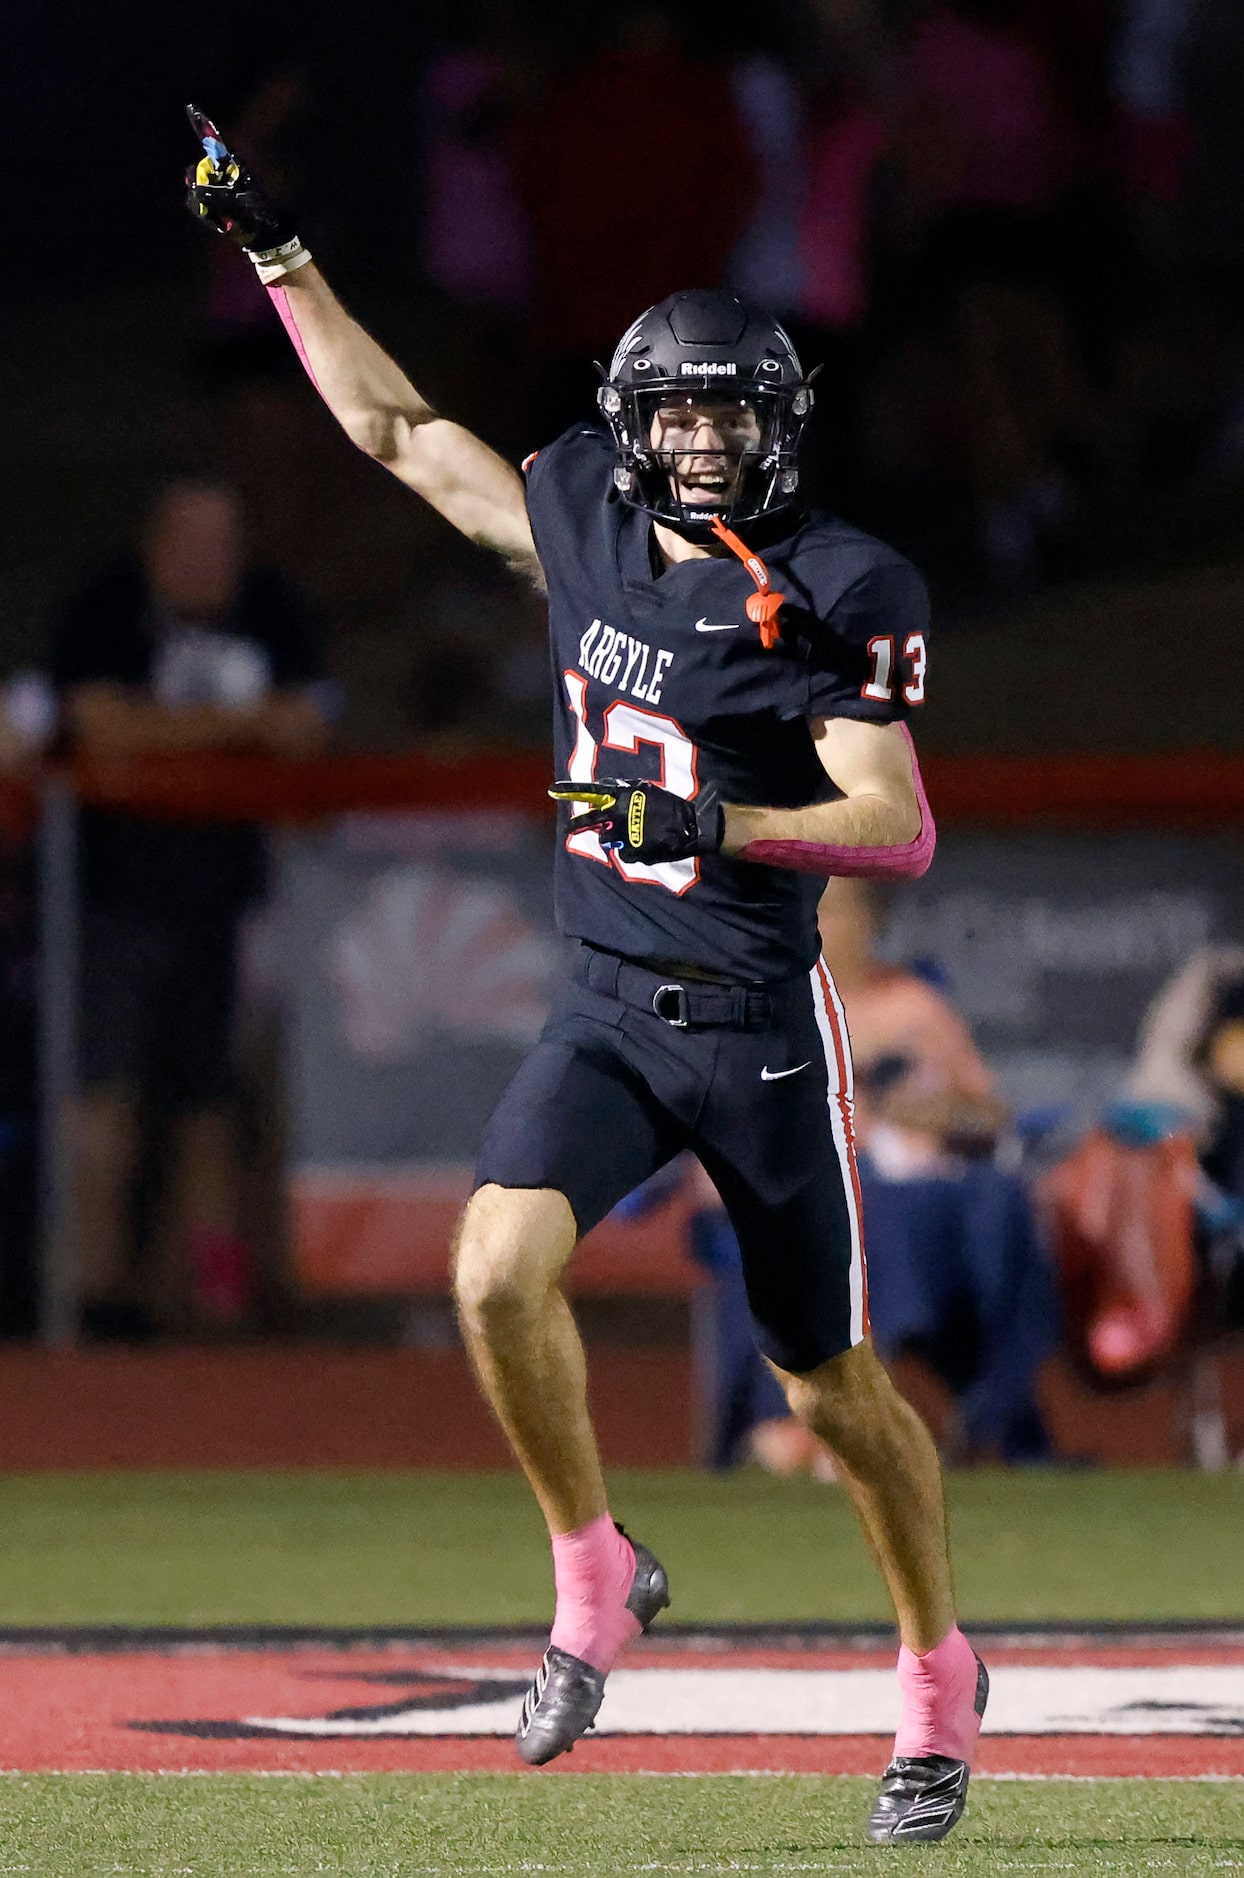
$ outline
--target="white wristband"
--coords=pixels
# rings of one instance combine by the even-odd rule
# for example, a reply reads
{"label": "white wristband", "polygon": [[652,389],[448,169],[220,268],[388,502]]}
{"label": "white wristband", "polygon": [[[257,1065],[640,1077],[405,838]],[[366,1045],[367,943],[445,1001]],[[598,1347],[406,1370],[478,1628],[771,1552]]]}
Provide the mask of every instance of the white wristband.
{"label": "white wristband", "polygon": [[312,260],[312,254],[303,245],[299,237],[295,237],[276,248],[260,253],[248,251],[261,283],[267,285],[296,270]]}

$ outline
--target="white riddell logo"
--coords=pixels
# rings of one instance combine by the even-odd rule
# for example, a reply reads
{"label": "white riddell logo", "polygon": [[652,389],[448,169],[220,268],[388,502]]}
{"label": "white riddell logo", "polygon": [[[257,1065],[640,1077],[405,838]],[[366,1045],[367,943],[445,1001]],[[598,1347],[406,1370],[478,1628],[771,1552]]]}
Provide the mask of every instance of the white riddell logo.
{"label": "white riddell logo", "polygon": [[683,361],[680,367],[681,373],[685,375],[712,376],[737,376],[738,372],[737,364],[733,362],[728,363],[707,361]]}
{"label": "white riddell logo", "polygon": [[706,618],[702,617],[695,622],[695,629],[700,632],[712,632],[730,630],[738,630],[738,623],[709,623]]}
{"label": "white riddell logo", "polygon": [[771,1071],[766,1065],[761,1072],[761,1081],[774,1081],[798,1073],[803,1069],[810,1066],[811,1058],[804,1063],[794,1067],[777,1071]]}

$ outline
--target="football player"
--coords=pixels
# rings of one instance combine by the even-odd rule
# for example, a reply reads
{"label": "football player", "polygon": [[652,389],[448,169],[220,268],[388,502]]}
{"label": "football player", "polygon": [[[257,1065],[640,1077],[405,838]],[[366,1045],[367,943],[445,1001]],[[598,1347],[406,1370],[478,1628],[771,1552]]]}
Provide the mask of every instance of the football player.
{"label": "football player", "polygon": [[455,1250],[455,1290],[464,1335],[480,1380],[541,1506],[551,1535],[557,1603],[550,1642],[522,1711],[517,1752],[534,1765],[566,1752],[593,1722],[615,1659],[670,1600],[663,1566],[612,1521],[586,1400],[584,1355],[559,1280],[579,1238],[674,1154],[691,1148],[718,1189],[739,1238],[752,1310],[793,1411],[829,1445],[889,1588],[900,1625],[901,1726],[867,1830],[875,1842],[940,1840],[961,1815],[987,1688],[986,1672],[955,1622],[939,1464],[927,1429],[891,1385],[869,1342],[848,1038],[838,995],[819,954],[815,907],[827,875],[919,875],[931,860],[935,833],[905,720],[926,694],[927,602],[920,576],[893,550],[800,504],[798,449],[814,394],[782,327],[726,292],[679,292],[641,316],[620,341],[599,393],[599,412],[516,468],[434,409],[336,299],[297,233],[204,117],[190,113],[204,155],[189,175],[190,210],[249,252],[312,382],[350,439],[474,541],[488,546],[547,589],[553,655],[556,798],[565,805],[556,861],[556,912],[575,954],[544,1031],[489,1123]]}

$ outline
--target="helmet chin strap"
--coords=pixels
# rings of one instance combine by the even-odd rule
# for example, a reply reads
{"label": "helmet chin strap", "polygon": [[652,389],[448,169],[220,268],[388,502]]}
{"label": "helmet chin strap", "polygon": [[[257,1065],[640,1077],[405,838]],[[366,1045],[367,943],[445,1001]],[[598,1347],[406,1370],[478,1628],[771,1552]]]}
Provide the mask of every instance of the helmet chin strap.
{"label": "helmet chin strap", "polygon": [[746,611],[749,619],[758,625],[762,646],[770,650],[780,638],[779,614],[786,597],[773,591],[768,570],[762,559],[748,548],[741,538],[725,525],[720,516],[712,516],[710,524],[711,532],[734,554],[739,558],[756,585],[757,591],[746,599]]}

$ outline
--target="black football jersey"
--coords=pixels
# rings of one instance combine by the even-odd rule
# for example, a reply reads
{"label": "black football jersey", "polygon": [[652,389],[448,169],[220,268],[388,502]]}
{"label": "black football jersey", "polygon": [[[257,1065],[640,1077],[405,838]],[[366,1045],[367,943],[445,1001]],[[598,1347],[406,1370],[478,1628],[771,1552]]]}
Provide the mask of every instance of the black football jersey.
{"label": "black football jersey", "polygon": [[[579,781],[644,778],[690,798],[711,782],[727,803],[796,808],[837,795],[816,754],[809,721],[843,715],[884,725],[924,700],[929,602],[921,576],[898,552],[834,518],[792,516],[790,535],[759,547],[775,590],[785,596],[779,642],[767,650],[744,609],[755,585],[737,556],[690,560],[654,573],[648,517],[625,504],[613,487],[613,444],[603,431],[577,428],[527,462],[527,498],[534,538],[547,581],[555,687],[555,773]],[[562,932],[629,958],[695,968],[741,981],[777,980],[811,968],[819,952],[815,910],[824,884],[815,876],[714,855],[646,866],[605,854],[595,835],[563,833],[572,808],[564,804],[555,878],[556,913]]]}

